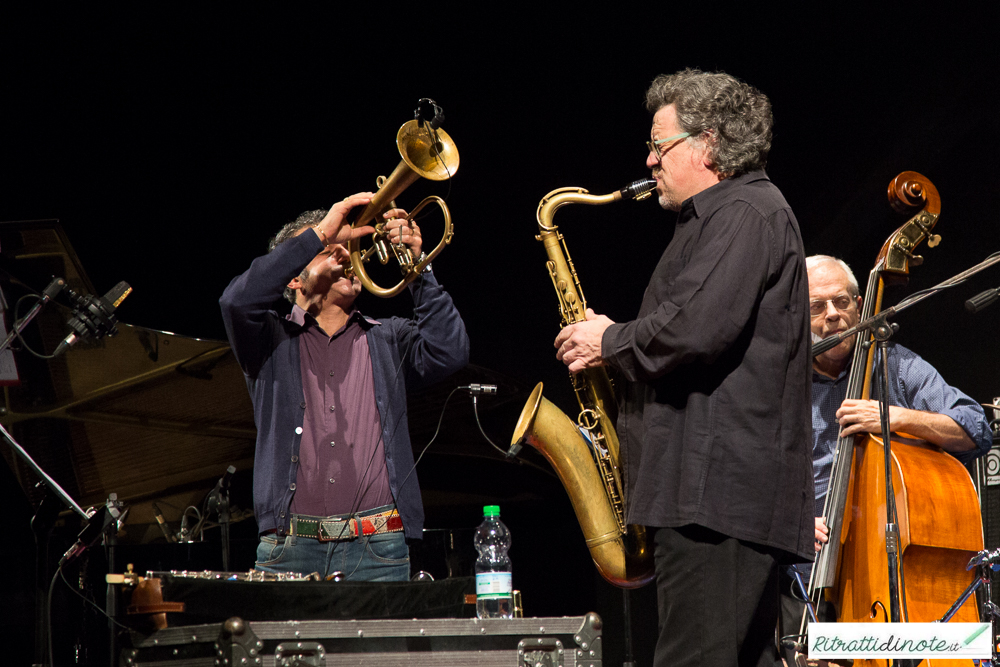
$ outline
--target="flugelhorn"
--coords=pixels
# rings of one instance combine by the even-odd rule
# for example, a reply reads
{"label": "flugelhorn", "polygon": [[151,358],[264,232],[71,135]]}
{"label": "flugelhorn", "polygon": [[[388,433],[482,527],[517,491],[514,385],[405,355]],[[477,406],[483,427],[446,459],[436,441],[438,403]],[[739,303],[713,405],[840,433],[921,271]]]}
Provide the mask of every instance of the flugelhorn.
{"label": "flugelhorn", "polygon": [[[425,198],[409,214],[405,220],[410,221],[426,206],[433,203],[439,206],[444,217],[444,234],[434,250],[420,258],[413,258],[406,247],[390,243],[380,214],[395,207],[394,198],[420,178],[436,181],[447,180],[456,174],[459,164],[459,155],[454,142],[444,130],[434,127],[434,123],[418,120],[412,120],[404,124],[398,132],[396,142],[402,159],[388,178],[381,176],[377,179],[378,190],[369,203],[361,212],[348,218],[352,227],[364,226],[379,218],[375,224],[376,232],[371,235],[372,247],[361,251],[361,238],[348,241],[351,264],[344,274],[356,275],[368,291],[377,296],[386,298],[397,295],[429,265],[453,238],[453,228],[449,209],[440,197],[433,196]],[[383,288],[374,283],[365,269],[365,264],[375,254],[383,265],[393,257],[398,261],[403,275],[402,280],[392,288]]]}

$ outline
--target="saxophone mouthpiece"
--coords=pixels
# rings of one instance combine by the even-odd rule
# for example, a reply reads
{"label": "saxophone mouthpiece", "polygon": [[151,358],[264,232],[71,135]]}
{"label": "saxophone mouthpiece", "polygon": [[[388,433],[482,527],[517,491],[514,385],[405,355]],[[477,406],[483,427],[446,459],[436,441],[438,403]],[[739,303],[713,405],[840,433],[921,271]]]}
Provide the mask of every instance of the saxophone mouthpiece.
{"label": "saxophone mouthpiece", "polygon": [[638,201],[644,200],[650,196],[652,191],[656,187],[656,183],[655,179],[649,178],[644,178],[632,182],[620,191],[622,198],[634,199]]}

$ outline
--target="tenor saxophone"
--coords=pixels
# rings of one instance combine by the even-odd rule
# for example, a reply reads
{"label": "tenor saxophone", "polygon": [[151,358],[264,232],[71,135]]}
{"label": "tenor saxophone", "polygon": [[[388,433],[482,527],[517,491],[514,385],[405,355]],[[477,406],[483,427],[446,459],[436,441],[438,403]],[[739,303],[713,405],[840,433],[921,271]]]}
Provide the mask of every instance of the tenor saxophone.
{"label": "tenor saxophone", "polygon": [[[626,525],[622,479],[619,468],[619,443],[615,428],[617,407],[611,382],[604,367],[585,369],[570,377],[579,406],[576,422],[542,396],[543,383],[536,385],[520,415],[512,439],[512,445],[526,442],[539,451],[553,467],[569,496],[593,560],[600,574],[611,584],[625,588],[637,588],[651,581],[654,575],[651,550],[647,546],[644,526]],[[549,193],[540,201],[537,213],[539,233],[536,238],[543,243],[548,258],[547,267],[558,298],[562,327],[586,320],[586,301],[563,236],[552,220],[557,209],[569,204],[603,205],[627,198],[645,199],[656,185],[653,179],[642,179],[608,195],[596,196],[581,188],[560,188]]]}

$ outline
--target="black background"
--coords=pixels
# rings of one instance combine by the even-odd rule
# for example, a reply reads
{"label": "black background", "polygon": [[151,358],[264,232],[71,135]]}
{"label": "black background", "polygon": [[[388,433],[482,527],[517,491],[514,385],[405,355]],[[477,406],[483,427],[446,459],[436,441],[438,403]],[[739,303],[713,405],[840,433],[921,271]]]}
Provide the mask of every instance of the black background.
{"label": "black background", "polygon": [[[230,279],[265,249],[267,238],[304,209],[324,208],[353,192],[372,189],[375,177],[390,172],[399,160],[393,138],[421,96],[437,99],[461,156],[461,168],[450,184],[417,183],[398,202],[410,207],[428,193],[446,196],[456,226],[454,242],[434,264],[439,279],[453,296],[468,326],[474,364],[505,374],[525,392],[541,379],[551,400],[569,409],[572,393],[550,344],[558,329],[556,302],[535,235],[534,211],[545,192],[578,185],[602,195],[648,174],[644,164],[650,117],[643,107],[644,90],[655,76],[690,66],[733,73],[770,95],[776,125],[768,172],[798,215],[807,254],[834,254],[852,264],[862,284],[884,240],[905,220],[888,209],[885,188],[899,171],[916,170],[933,181],[941,194],[940,247],[920,249],[928,261],[912,271],[909,286],[887,291],[886,305],[958,273],[1000,248],[997,242],[997,49],[986,27],[996,24],[997,11],[961,17],[820,7],[769,14],[652,6],[628,19],[612,5],[585,16],[579,6],[560,12],[492,5],[459,11],[422,7],[318,11],[230,6],[228,10],[125,5],[5,13],[1,18],[0,220],[59,218],[99,293],[124,278],[136,290],[119,310],[122,321],[190,336],[225,338],[216,300]],[[564,209],[558,215],[590,305],[618,322],[634,317],[649,274],[672,233],[673,216],[650,202]],[[963,300],[1000,282],[995,268],[899,317],[899,340],[932,362],[949,381],[984,403],[1000,393],[996,336],[1000,307],[970,316]],[[566,598],[524,590],[545,614],[578,614],[618,600],[587,579],[563,585],[579,591]],[[514,524],[514,559],[521,571],[556,567],[563,549],[577,553],[578,543],[519,544]],[[523,397],[504,410],[487,411],[483,425],[494,440],[505,445]],[[358,305],[373,316],[407,312],[409,296],[383,301],[366,294]],[[22,534],[31,510],[16,491],[8,493],[12,528]],[[490,456],[487,443],[469,442],[470,454]],[[21,548],[14,566],[31,557],[29,548]]]}

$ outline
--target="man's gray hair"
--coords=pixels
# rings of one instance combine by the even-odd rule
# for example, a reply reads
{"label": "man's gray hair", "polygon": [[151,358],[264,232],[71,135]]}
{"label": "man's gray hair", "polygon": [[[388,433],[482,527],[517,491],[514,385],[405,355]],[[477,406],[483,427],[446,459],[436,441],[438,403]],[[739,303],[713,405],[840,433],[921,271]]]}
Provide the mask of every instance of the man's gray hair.
{"label": "man's gray hair", "polygon": [[764,168],[771,145],[773,120],[770,101],[762,92],[730,75],[720,72],[708,73],[689,68],[671,75],[660,75],[653,81],[646,94],[646,107],[653,114],[672,103],[675,107],[678,125],[682,131],[692,133],[687,141],[700,142],[705,145],[715,170],[726,178],[733,177],[754,170]]}
{"label": "man's gray hair", "polygon": [[844,271],[848,279],[848,286],[849,296],[854,298],[859,296],[859,286],[857,280],[849,266],[843,260],[827,255],[814,255],[806,258],[806,266],[808,271],[818,266],[831,263],[837,265],[840,269]]}
{"label": "man's gray hair", "polygon": [[[294,237],[305,227],[313,227],[320,223],[326,215],[327,211],[322,209],[303,212],[295,220],[284,225],[275,236],[270,239],[268,246],[268,253],[274,250],[277,246]],[[286,286],[283,293],[284,298],[294,305],[296,301],[296,291]]]}

